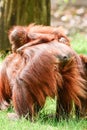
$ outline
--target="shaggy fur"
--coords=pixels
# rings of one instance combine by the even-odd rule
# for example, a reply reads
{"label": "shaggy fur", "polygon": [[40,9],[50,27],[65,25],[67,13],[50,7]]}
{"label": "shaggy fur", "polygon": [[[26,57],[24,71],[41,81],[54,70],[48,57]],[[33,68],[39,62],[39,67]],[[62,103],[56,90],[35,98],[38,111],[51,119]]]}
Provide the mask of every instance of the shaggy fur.
{"label": "shaggy fur", "polygon": [[[58,27],[44,26],[40,25],[31,24],[28,26],[15,26],[9,30],[8,34],[9,40],[12,46],[12,51],[15,52],[16,52],[17,49],[18,49],[18,50],[18,51],[27,47],[38,44],[43,43],[45,43],[43,42],[47,43],[55,39],[58,40],[58,41],[68,45],[71,45],[69,44],[69,40],[68,38],[65,34],[62,28],[60,27]],[[22,47],[19,49],[17,48],[20,48],[18,47]]]}
{"label": "shaggy fur", "polygon": [[32,121],[35,115],[37,115],[38,111],[44,106],[47,95],[53,98],[57,95],[56,116],[59,119],[64,113],[67,117],[71,111],[72,107],[72,100],[81,110],[81,105],[79,97],[85,97],[85,90],[84,92],[85,86],[85,80],[82,78],[78,68],[81,68],[81,63],[79,67],[78,66],[81,60],[71,48],[64,44],[57,42],[59,41],[53,40],[55,41],[50,42],[47,44],[43,43],[36,46],[32,46],[23,50],[21,54],[14,53],[10,55],[7,57],[2,65],[0,73],[0,107],[5,106],[4,102],[8,103],[9,104],[10,99],[12,99],[14,108],[19,117],[24,116],[27,118],[29,117]]}
{"label": "shaggy fur", "polygon": [[81,98],[80,99],[82,108],[81,109],[80,111],[79,109],[76,105],[76,112],[79,116],[83,117],[87,116],[87,56],[85,55],[80,55],[81,60],[83,68],[83,73],[81,73],[82,77],[86,80],[85,90],[86,88],[86,98],[85,99]]}

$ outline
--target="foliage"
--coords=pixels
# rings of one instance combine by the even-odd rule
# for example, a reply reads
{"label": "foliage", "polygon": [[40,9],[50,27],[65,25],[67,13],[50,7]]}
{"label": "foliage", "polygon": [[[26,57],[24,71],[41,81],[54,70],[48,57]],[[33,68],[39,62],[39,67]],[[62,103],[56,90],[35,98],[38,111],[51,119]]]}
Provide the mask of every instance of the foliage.
{"label": "foliage", "polygon": [[7,55],[11,53],[10,51],[0,51],[0,62],[2,62],[2,61]]}
{"label": "foliage", "polygon": [[77,53],[82,54],[87,54],[87,39],[84,35],[78,34],[77,34],[74,36],[73,37],[71,41],[72,46],[74,49],[74,51],[75,49]]}

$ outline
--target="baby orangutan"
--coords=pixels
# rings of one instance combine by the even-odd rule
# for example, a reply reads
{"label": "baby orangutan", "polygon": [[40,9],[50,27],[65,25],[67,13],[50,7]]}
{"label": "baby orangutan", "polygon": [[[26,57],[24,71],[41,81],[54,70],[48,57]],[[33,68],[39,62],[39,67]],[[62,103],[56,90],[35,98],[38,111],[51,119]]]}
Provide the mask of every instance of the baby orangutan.
{"label": "baby orangutan", "polygon": [[8,36],[9,38],[10,43],[12,46],[12,51],[14,52],[19,51],[25,48],[30,46],[35,45],[42,43],[47,43],[55,39],[62,43],[69,45],[70,45],[69,43],[69,39],[67,37],[64,33],[64,30],[60,27],[58,27],[44,26],[40,25],[31,24],[28,26],[15,26],[9,30]]}

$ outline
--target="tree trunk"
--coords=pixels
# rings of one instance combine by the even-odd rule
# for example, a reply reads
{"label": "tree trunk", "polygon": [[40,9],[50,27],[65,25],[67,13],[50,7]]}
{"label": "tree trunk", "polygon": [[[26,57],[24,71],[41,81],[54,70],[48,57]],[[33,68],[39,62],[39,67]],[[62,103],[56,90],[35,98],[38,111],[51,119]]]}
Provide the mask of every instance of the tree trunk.
{"label": "tree trunk", "polygon": [[33,22],[38,24],[49,25],[50,23],[50,0],[0,0],[0,50],[7,50],[11,47],[10,46],[8,39],[8,30],[12,27],[10,26],[17,25],[28,25],[28,24]]}

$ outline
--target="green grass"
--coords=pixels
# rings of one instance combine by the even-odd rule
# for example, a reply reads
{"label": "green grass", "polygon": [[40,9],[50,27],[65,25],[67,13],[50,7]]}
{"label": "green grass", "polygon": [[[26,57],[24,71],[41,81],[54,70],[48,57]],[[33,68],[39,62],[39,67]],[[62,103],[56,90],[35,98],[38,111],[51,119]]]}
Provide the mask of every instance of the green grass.
{"label": "green grass", "polygon": [[[0,111],[0,130],[87,130],[87,120],[83,118],[84,119],[80,119],[77,121],[74,116],[67,121],[65,120],[63,120],[59,122],[54,119],[56,118],[49,118],[48,114],[54,114],[55,112],[56,107],[56,103],[55,100],[50,100],[48,98],[44,107],[40,112],[34,123],[31,123],[30,121],[23,118],[18,120],[10,120],[7,115],[8,112],[12,112],[12,108],[10,111],[9,109],[4,111]],[[71,43],[73,48],[80,54],[87,54],[87,38],[86,40],[85,36],[77,34],[77,35],[73,37]],[[2,59],[0,59],[0,62],[2,62]]]}
{"label": "green grass", "polygon": [[9,120],[5,117],[4,112],[2,117],[1,113],[0,115],[2,118],[0,120],[0,130],[87,130],[87,121],[81,120],[78,121],[78,122],[74,120],[70,120],[67,122],[68,121],[55,122],[51,122],[53,121],[49,122],[41,122],[39,119],[38,121],[34,123],[29,123],[31,122],[24,120],[26,119],[22,119],[17,121],[13,121]]}
{"label": "green grass", "polygon": [[86,54],[87,56],[87,38],[83,35],[76,34],[72,39],[71,42],[72,46],[74,49],[74,51],[75,49],[77,53],[82,54]]}
{"label": "green grass", "polygon": [[24,118],[16,120],[10,120],[7,116],[7,112],[8,114],[9,110],[5,111],[0,111],[0,130],[12,130],[10,129],[15,130],[87,130],[87,120],[85,119],[81,119],[77,121],[76,120],[74,117],[68,120],[69,121],[63,120],[62,120],[59,122],[54,119],[56,118],[49,118],[47,115],[51,113],[54,113],[55,112],[56,104],[55,100],[53,100],[47,99],[45,106],[41,112],[40,112],[38,117],[37,117],[35,122],[33,123],[28,120],[24,119]]}

